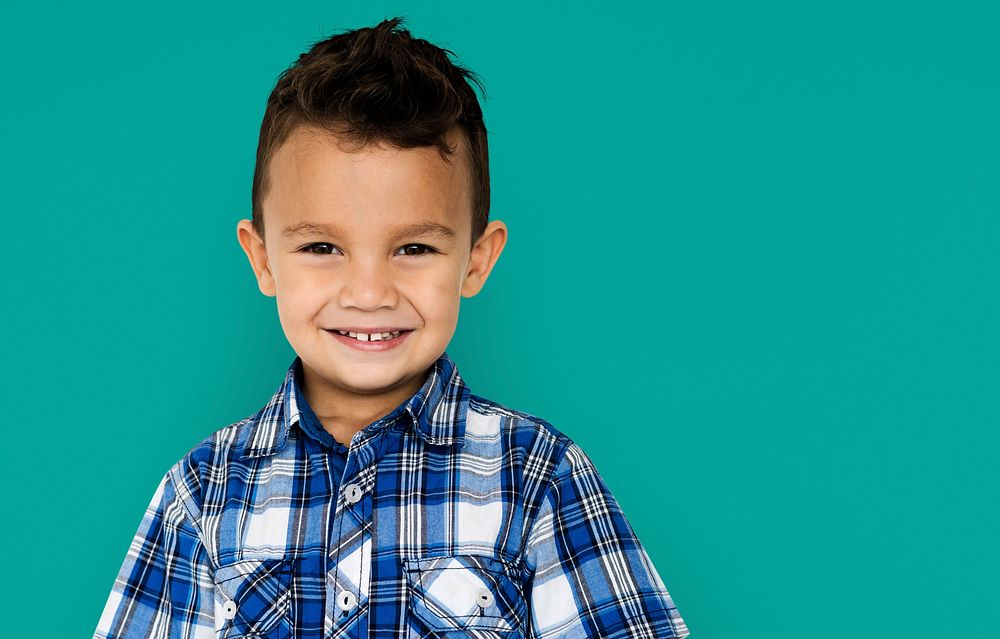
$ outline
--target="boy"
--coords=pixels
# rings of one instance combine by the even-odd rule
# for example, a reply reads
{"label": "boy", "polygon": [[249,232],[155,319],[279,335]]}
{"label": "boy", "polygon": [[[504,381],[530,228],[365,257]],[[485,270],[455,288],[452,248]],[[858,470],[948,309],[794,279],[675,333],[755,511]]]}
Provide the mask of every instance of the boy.
{"label": "boy", "polygon": [[687,630],[662,582],[606,485],[582,449],[544,420],[472,394],[445,350],[456,328],[460,299],[480,291],[507,241],[505,224],[489,220],[488,146],[481,109],[468,81],[480,84],[474,73],[452,63],[444,50],[410,35],[396,18],[320,41],[279,77],[263,117],[253,185],[252,220],[240,220],[236,231],[263,294],[275,297],[282,329],[297,355],[274,395],[257,413],[214,432],[169,469],[154,493],[100,618],[95,638],[413,638],[418,637],[661,638],[686,636]]}

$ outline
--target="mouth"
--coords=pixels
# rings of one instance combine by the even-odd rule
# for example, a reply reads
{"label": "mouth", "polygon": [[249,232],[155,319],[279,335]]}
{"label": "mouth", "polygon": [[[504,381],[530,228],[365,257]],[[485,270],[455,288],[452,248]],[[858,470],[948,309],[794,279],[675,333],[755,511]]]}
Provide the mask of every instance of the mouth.
{"label": "mouth", "polygon": [[325,329],[329,332],[361,342],[367,342],[390,341],[413,331],[413,329],[383,328],[377,329],[370,329],[366,331],[361,331],[334,329]]}

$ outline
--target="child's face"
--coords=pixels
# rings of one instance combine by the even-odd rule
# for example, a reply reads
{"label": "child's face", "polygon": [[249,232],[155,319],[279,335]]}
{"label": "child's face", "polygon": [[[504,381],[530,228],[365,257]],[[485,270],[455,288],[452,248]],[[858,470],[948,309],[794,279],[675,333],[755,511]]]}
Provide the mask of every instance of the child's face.
{"label": "child's face", "polygon": [[[263,203],[266,242],[260,243],[249,220],[240,220],[237,233],[257,276],[259,288],[266,295],[276,297],[280,323],[294,351],[302,358],[306,373],[322,386],[321,392],[377,406],[380,395],[389,408],[417,390],[428,367],[440,356],[453,336],[458,320],[460,298],[473,296],[481,289],[506,240],[506,227],[494,220],[470,252],[471,204],[467,150],[456,128],[448,140],[460,146],[449,165],[434,147],[399,149],[378,145],[360,151],[339,149],[336,137],[322,129],[298,127],[272,157],[269,189]],[[412,329],[398,345],[384,350],[361,350],[344,341],[334,329],[357,328]],[[403,230],[407,225],[431,224],[440,231]],[[374,346],[381,342],[371,341],[359,345]]]}

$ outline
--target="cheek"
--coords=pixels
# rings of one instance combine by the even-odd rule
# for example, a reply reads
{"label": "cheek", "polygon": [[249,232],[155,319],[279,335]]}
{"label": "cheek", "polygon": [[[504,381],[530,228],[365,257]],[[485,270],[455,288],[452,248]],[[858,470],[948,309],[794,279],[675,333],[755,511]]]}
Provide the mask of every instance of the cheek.
{"label": "cheek", "polygon": [[462,280],[461,274],[456,272],[455,269],[443,269],[433,273],[429,273],[417,280],[417,286],[422,290],[424,295],[432,296],[439,302],[445,299],[458,297],[461,288]]}
{"label": "cheek", "polygon": [[310,315],[324,303],[324,293],[327,288],[304,276],[297,278],[293,276],[283,280],[284,286],[278,285],[278,304],[279,312],[289,318],[299,318]]}
{"label": "cheek", "polygon": [[426,272],[412,280],[407,288],[407,296],[415,307],[420,308],[423,316],[447,317],[453,315],[458,305],[460,294],[461,280],[452,270],[442,271],[433,273]]}

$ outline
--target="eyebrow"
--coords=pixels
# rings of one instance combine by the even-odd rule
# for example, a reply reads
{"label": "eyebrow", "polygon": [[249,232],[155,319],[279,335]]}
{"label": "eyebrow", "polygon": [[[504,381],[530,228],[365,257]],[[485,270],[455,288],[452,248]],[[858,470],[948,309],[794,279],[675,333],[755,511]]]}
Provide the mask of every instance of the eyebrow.
{"label": "eyebrow", "polygon": [[[435,237],[446,240],[454,238],[456,233],[452,228],[433,221],[427,221],[407,224],[394,228],[391,234],[391,239],[395,241],[405,237],[417,236],[422,237]],[[282,235],[287,238],[303,237],[317,235],[330,235],[339,236],[343,235],[337,227],[329,224],[306,222],[287,225],[282,231]]]}

